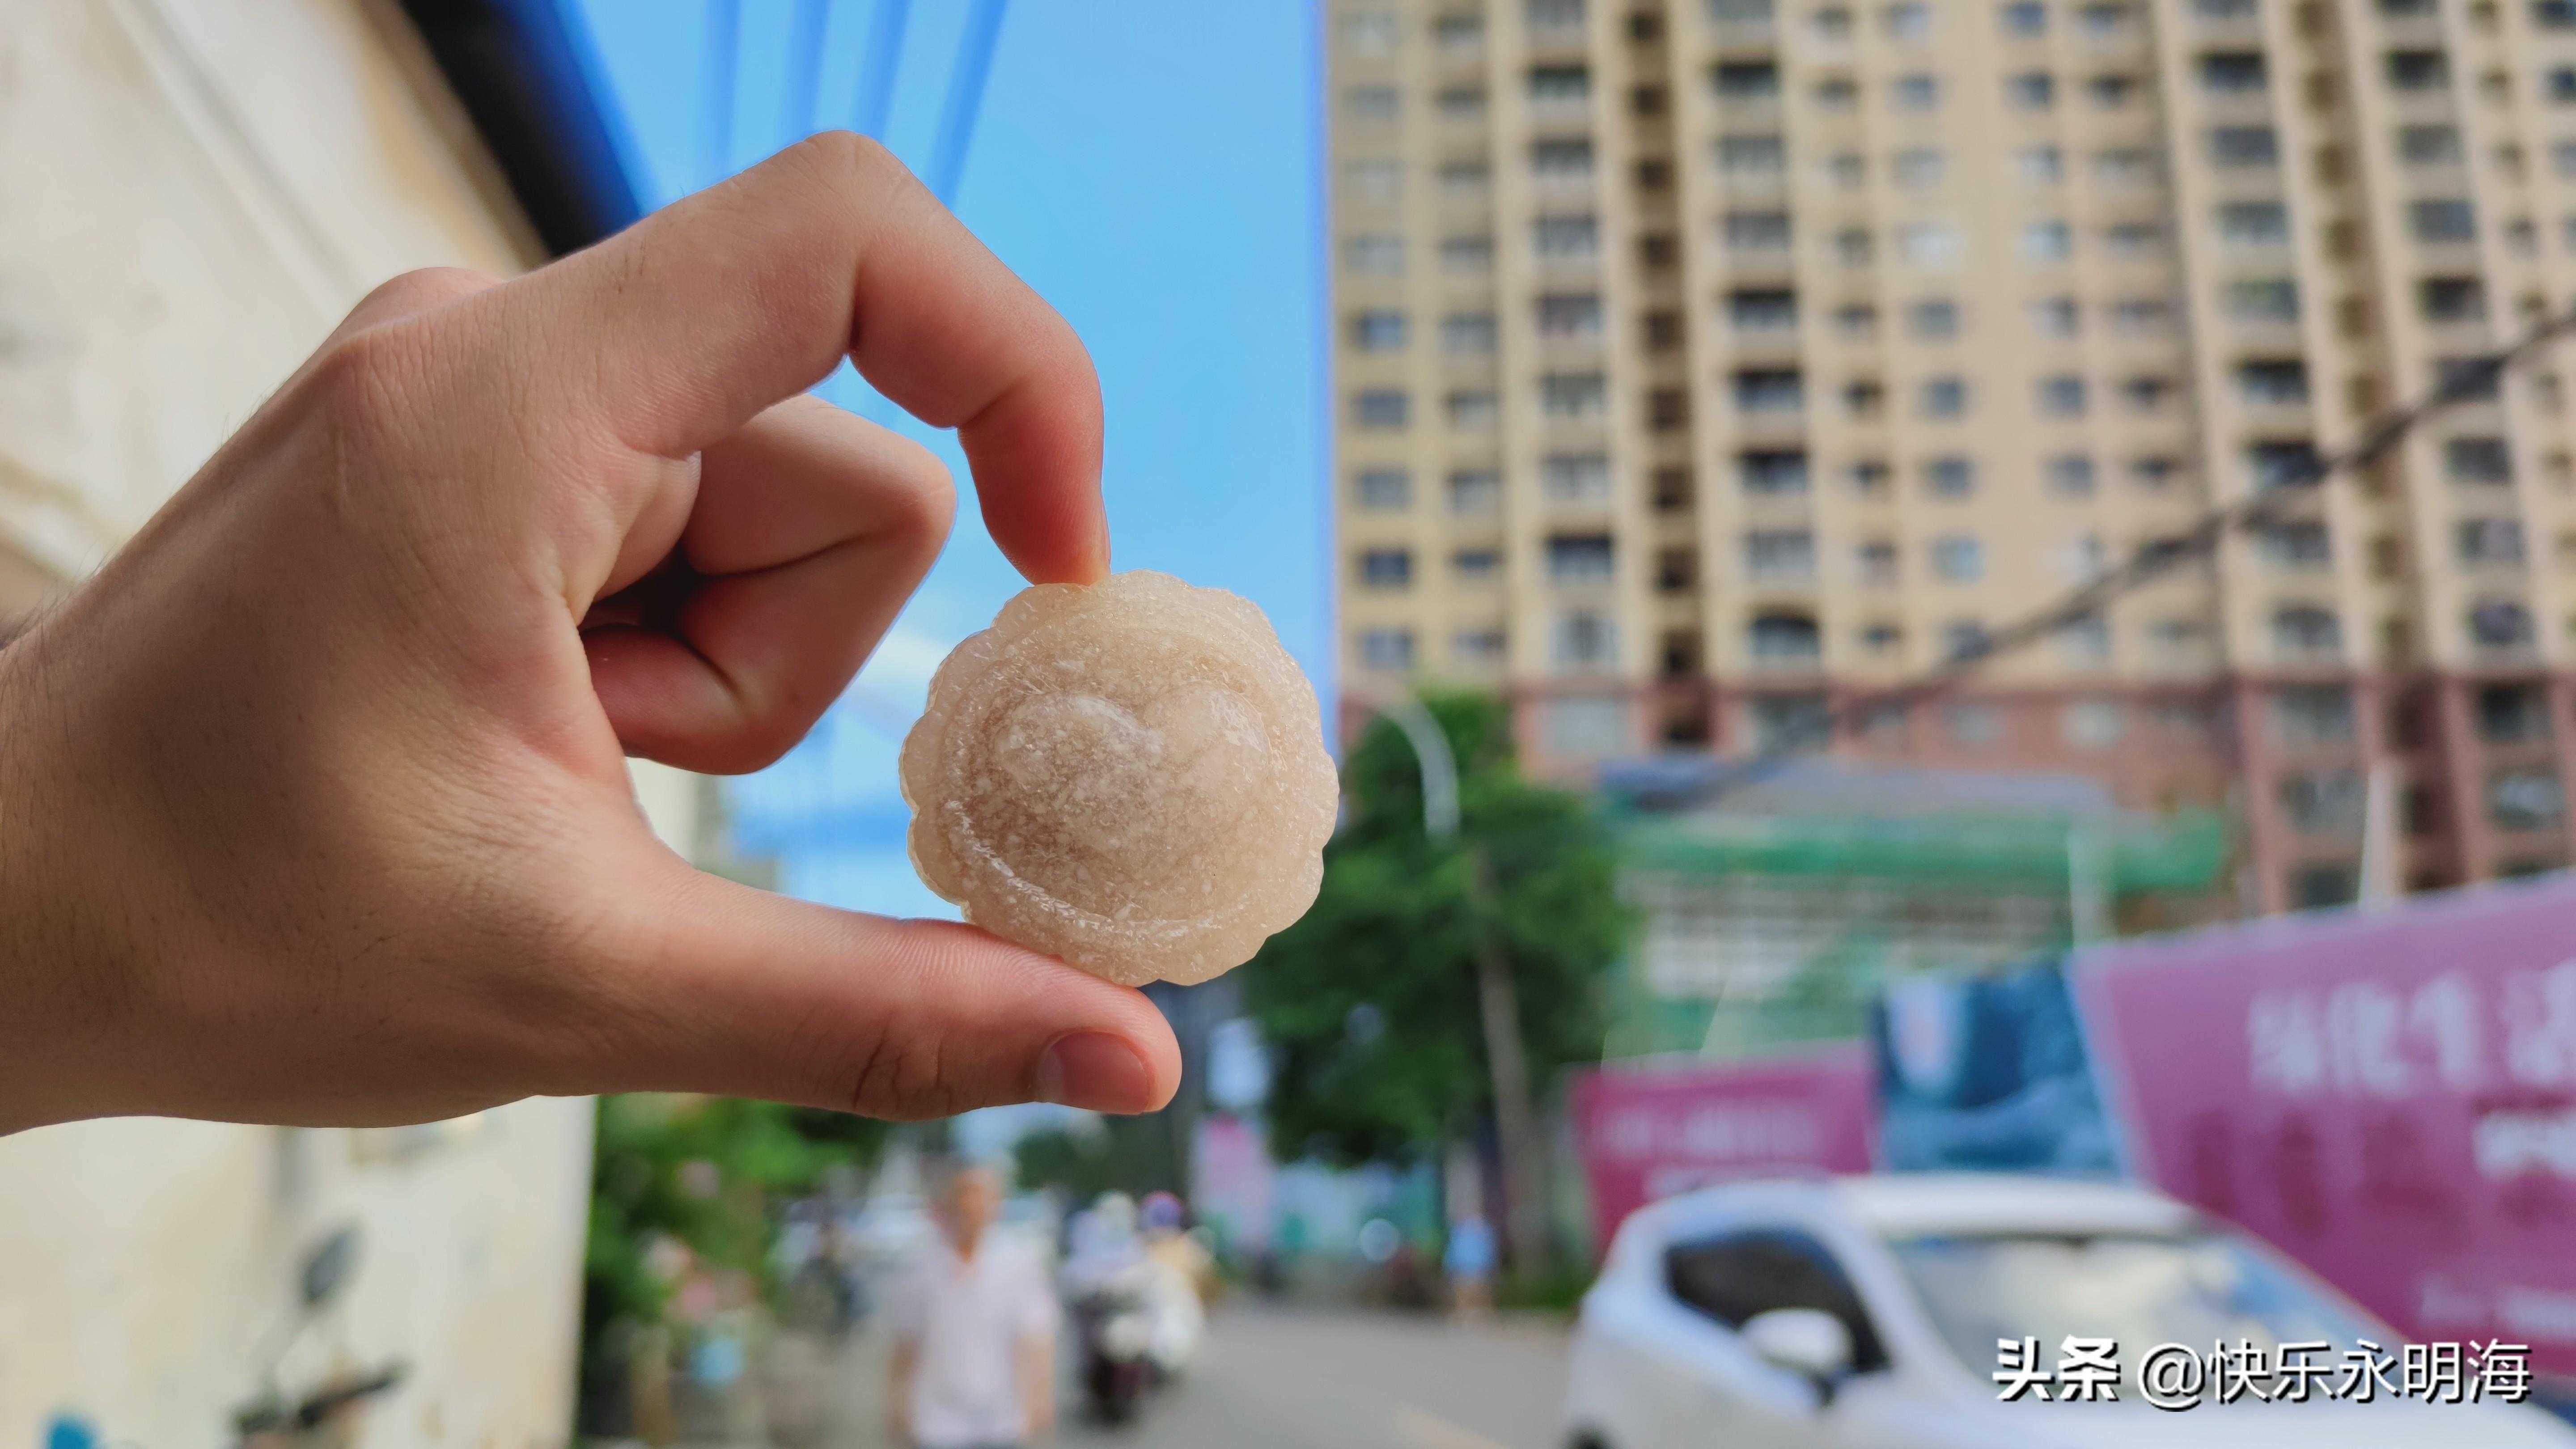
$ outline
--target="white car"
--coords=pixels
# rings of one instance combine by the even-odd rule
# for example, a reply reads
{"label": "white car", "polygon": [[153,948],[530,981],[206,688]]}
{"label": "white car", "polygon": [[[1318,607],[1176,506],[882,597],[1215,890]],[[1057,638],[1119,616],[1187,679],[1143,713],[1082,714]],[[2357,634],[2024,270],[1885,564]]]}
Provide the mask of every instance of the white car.
{"label": "white car", "polygon": [[[1729,1184],[1639,1209],[1621,1228],[1575,1329],[1565,1427],[1571,1449],[2227,1449],[2576,1449],[2576,1431],[2533,1407],[2326,1400],[2292,1404],[2212,1403],[2167,1412],[2140,1401],[2137,1362],[2155,1344],[2332,1342],[2334,1360],[2361,1339],[2400,1353],[2393,1331],[2271,1250],[2175,1201],[2131,1187],[2022,1178],[1923,1174]],[[2065,1336],[2116,1339],[2122,1370],[2117,1404],[1998,1400],[1998,1340],[2038,1339],[2042,1371],[2056,1368]]]}

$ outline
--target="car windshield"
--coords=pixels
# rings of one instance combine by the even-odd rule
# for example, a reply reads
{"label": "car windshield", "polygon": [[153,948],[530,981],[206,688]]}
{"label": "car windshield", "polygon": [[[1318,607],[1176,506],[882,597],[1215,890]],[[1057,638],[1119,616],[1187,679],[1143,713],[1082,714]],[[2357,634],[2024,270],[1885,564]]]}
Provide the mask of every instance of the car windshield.
{"label": "car windshield", "polygon": [[2206,1346],[2247,1340],[2269,1348],[2285,1341],[2324,1340],[2340,1347],[2366,1337],[2388,1346],[2387,1333],[2232,1236],[2197,1231],[2180,1233],[1929,1235],[1890,1238],[1890,1244],[1944,1340],[1965,1365],[1981,1375],[1994,1365],[1998,1340],[2038,1339],[2052,1355],[2066,1336],[2112,1338],[2133,1354],[2165,1341]]}

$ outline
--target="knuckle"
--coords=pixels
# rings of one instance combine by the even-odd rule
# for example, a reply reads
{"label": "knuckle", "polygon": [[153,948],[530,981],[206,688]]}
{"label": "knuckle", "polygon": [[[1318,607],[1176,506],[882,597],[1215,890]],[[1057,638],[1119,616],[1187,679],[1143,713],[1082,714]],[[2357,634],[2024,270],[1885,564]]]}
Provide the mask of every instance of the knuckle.
{"label": "knuckle", "polygon": [[957,496],[947,467],[928,449],[905,438],[889,472],[889,526],[893,533],[934,553],[946,539],[953,522]]}
{"label": "knuckle", "polygon": [[936,1033],[907,1031],[901,1024],[886,1022],[856,1050],[845,1075],[848,1110],[861,1115],[903,1121],[925,1120],[952,1115],[984,1103],[963,1089],[949,1069],[948,1054]]}
{"label": "knuckle", "polygon": [[406,315],[468,297],[497,284],[497,278],[471,269],[455,267],[427,267],[400,273],[379,284],[352,310],[351,317]]}

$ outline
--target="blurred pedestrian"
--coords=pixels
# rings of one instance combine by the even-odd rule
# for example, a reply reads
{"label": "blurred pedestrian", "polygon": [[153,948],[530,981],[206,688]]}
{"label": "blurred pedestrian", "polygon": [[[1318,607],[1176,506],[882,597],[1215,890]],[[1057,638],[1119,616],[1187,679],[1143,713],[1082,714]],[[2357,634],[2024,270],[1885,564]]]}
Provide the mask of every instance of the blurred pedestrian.
{"label": "blurred pedestrian", "polygon": [[1449,1284],[1453,1311],[1462,1317],[1479,1316],[1492,1310],[1494,1303],[1493,1281],[1497,1264],[1497,1243],[1492,1229],[1480,1213],[1470,1213],[1451,1225],[1443,1264]]}
{"label": "blurred pedestrian", "polygon": [[1007,1449],[1040,1441],[1052,1433],[1055,1419],[1054,1358],[1059,1310],[1040,1256],[1033,1248],[990,1231],[1002,1200],[1001,1182],[990,1169],[968,1165],[949,1173],[937,1196],[939,1230],[900,1273],[884,1310],[894,1339],[888,1408],[890,1433],[896,1442],[926,1449]]}

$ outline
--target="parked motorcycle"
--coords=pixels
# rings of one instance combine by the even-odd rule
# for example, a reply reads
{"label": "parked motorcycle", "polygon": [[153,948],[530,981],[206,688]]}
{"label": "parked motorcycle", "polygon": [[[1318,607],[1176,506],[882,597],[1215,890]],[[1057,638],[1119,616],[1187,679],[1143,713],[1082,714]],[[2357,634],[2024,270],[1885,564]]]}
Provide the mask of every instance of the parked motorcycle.
{"label": "parked motorcycle", "polygon": [[1153,1379],[1153,1325],[1143,1294],[1132,1277],[1125,1277],[1096,1287],[1075,1300],[1072,1309],[1079,1353],[1080,1377],[1087,1403],[1094,1417],[1107,1424],[1125,1424],[1134,1418]]}

